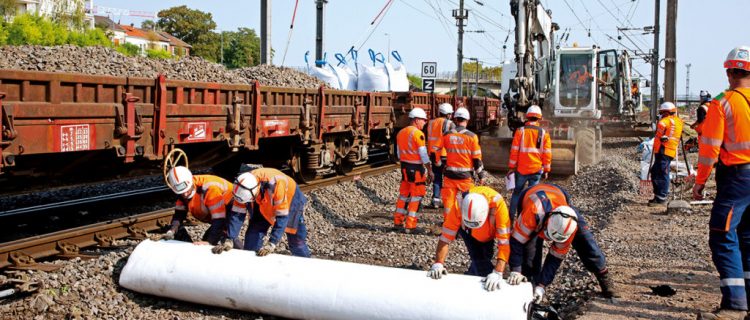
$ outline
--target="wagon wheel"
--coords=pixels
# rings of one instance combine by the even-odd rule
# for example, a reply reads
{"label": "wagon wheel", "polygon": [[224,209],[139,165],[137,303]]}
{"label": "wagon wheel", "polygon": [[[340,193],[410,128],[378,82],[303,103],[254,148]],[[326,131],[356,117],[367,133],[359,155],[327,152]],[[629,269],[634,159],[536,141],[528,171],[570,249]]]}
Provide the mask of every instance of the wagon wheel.
{"label": "wagon wheel", "polygon": [[175,148],[168,153],[164,160],[163,165],[163,174],[165,182],[169,185],[167,178],[167,174],[170,170],[176,166],[181,165],[180,162],[184,162],[183,166],[189,169],[188,163],[188,159],[186,153],[182,150],[178,148]]}

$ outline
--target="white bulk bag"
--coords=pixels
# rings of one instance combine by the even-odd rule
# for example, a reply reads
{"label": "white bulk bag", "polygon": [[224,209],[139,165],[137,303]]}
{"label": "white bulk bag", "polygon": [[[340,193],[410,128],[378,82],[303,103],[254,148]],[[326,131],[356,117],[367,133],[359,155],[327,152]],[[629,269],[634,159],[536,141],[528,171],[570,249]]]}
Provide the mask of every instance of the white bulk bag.
{"label": "white bulk bag", "polygon": [[322,62],[322,67],[310,66],[308,60],[309,50],[305,54],[305,61],[307,65],[308,69],[308,73],[313,76],[326,83],[330,88],[335,89],[341,89],[341,85],[338,77],[335,71],[325,60],[325,55],[322,61],[316,61],[316,64]]}
{"label": "white bulk bag", "polygon": [[369,49],[368,51],[373,65],[365,64],[356,64],[359,72],[358,84],[357,86],[359,91],[389,91],[389,80],[388,73],[384,64],[384,59],[381,53],[375,54],[373,50]]}
{"label": "white bulk bag", "polygon": [[[352,91],[357,90],[358,76],[356,71],[354,70],[347,64],[346,57],[341,54],[342,53],[338,53],[334,56],[337,58],[338,62],[335,66],[331,64],[330,66],[338,78],[341,90],[350,90]],[[356,54],[352,51],[353,59],[356,64]]]}
{"label": "white bulk bag", "polygon": [[389,87],[390,91],[399,92],[405,92],[409,91],[409,81],[407,75],[407,70],[405,65],[402,61],[400,54],[396,51],[392,51],[392,55],[396,60],[393,64],[389,63],[385,63],[385,66],[388,73],[389,81]]}

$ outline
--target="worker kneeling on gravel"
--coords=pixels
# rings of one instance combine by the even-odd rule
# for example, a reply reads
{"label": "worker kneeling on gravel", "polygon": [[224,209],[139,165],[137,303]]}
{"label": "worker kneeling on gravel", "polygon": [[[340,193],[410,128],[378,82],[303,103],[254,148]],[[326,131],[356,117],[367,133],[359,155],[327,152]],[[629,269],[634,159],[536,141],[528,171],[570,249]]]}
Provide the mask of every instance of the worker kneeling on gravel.
{"label": "worker kneeling on gravel", "polygon": [[[460,201],[460,213],[449,214],[443,223],[442,233],[437,246],[435,262],[427,274],[434,279],[440,279],[443,275],[447,275],[447,271],[444,265],[449,249],[449,244],[455,240],[457,233],[463,239],[468,251],[471,261],[469,269],[466,274],[485,277],[485,288],[489,291],[500,289],[503,274],[510,252],[509,240],[511,226],[507,207],[503,198],[497,191],[485,186],[476,186],[469,189],[468,193]],[[493,268],[492,260],[495,240],[497,240],[497,261]]]}
{"label": "worker kneeling on gravel", "polygon": [[165,234],[154,238],[168,240],[175,239],[185,241],[192,241],[182,224],[187,217],[188,212],[199,221],[212,224],[203,236],[202,240],[214,245],[222,241],[226,234],[226,214],[232,203],[232,193],[233,185],[224,179],[213,175],[193,175],[189,169],[183,166],[176,166],[167,172],[167,183],[170,189],[179,196],[175,206],[175,212],[172,219],[170,228]]}
{"label": "worker kneeling on gravel", "polygon": [[525,189],[528,182],[528,188],[539,183],[543,175],[546,180],[551,168],[552,153],[551,140],[549,134],[540,126],[538,121],[542,118],[542,112],[540,107],[534,105],[529,107],[525,115],[527,120],[524,126],[516,130],[513,137],[512,144],[508,166],[510,170],[507,175],[514,174],[515,187],[512,194],[510,206],[510,211],[511,219],[515,219],[517,205],[521,191]]}
{"label": "worker kneeling on gravel", "polygon": [[[509,260],[511,271],[508,281],[511,285],[517,285],[530,279],[534,285],[534,299],[538,304],[543,298],[546,288],[553,280],[557,271],[571,247],[575,249],[587,270],[595,274],[601,288],[603,296],[609,298],[617,296],[613,283],[608,275],[605,258],[581,214],[572,208],[569,195],[561,187],[550,184],[538,184],[523,191],[520,196],[521,200],[518,205],[519,217],[515,222],[510,242],[511,252]],[[543,244],[545,240],[552,241],[542,267]]]}
{"label": "worker kneeling on gravel", "polygon": [[699,145],[699,156],[696,180],[693,190],[693,197],[697,200],[703,199],[703,190],[715,164],[716,167],[715,179],[717,191],[709,219],[709,245],[712,255],[712,259],[720,277],[721,302],[718,310],[700,314],[698,319],[743,319],[750,303],[749,287],[750,276],[750,197],[750,46],[742,46],[732,50],[724,63],[729,84],[729,89],[716,97],[710,103],[704,123]]}
{"label": "worker kneeling on gravel", "polygon": [[404,225],[407,232],[416,229],[418,220],[417,214],[420,208],[422,199],[426,193],[426,184],[431,182],[433,177],[431,165],[426,146],[425,136],[422,130],[427,120],[427,116],[424,110],[420,108],[414,108],[409,112],[410,125],[400,130],[397,136],[398,151],[402,175],[398,198],[393,218],[394,227],[399,228]]}
{"label": "worker kneeling on gravel", "polygon": [[[213,248],[213,252],[218,254],[231,249],[233,241],[238,238],[239,233],[244,223],[246,214],[250,213],[249,224],[245,234],[244,249],[254,251],[260,256],[264,256],[274,252],[284,233],[287,235],[289,249],[294,256],[307,257],[311,256],[306,240],[307,232],[303,215],[304,209],[307,199],[294,180],[277,169],[269,168],[260,168],[241,174],[237,177],[233,191],[234,201],[229,217],[227,240]],[[270,227],[271,232],[268,242],[263,246],[263,240]]]}
{"label": "worker kneeling on gravel", "polygon": [[653,164],[650,171],[653,189],[654,198],[648,202],[649,206],[657,206],[666,204],[669,191],[670,181],[670,167],[671,161],[675,158],[682,134],[683,122],[677,115],[677,110],[675,105],[671,102],[663,102],[659,108],[661,118],[658,123],[653,148]]}

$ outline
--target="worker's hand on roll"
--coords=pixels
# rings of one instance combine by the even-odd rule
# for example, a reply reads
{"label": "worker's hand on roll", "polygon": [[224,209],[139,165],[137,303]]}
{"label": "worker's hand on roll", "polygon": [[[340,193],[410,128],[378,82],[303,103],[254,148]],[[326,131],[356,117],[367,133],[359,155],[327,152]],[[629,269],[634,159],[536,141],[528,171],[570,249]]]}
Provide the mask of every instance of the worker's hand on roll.
{"label": "worker's hand on roll", "polygon": [[499,290],[501,287],[501,283],[503,280],[502,275],[503,274],[497,271],[494,271],[491,273],[484,279],[485,283],[485,289],[488,291],[492,291]]}
{"label": "worker's hand on roll", "polygon": [[438,262],[433,264],[428,272],[428,276],[434,279],[438,279],[443,278],[441,277],[448,274],[448,272],[446,268],[445,268],[443,264]]}
{"label": "worker's hand on roll", "polygon": [[225,239],[222,241],[220,241],[217,245],[212,248],[212,252],[215,254],[221,254],[222,252],[231,250],[233,246],[233,241],[230,239]]}
{"label": "worker's hand on roll", "polygon": [[536,286],[534,290],[534,302],[538,304],[542,302],[544,297],[545,291],[544,287],[542,286]]}
{"label": "worker's hand on roll", "polygon": [[526,277],[524,276],[519,272],[511,272],[508,278],[508,283],[512,285],[518,285],[522,283],[527,281]]}
{"label": "worker's hand on roll", "polygon": [[274,252],[276,245],[272,243],[268,242],[270,243],[266,243],[257,253],[257,256],[261,256],[259,257],[265,256]]}

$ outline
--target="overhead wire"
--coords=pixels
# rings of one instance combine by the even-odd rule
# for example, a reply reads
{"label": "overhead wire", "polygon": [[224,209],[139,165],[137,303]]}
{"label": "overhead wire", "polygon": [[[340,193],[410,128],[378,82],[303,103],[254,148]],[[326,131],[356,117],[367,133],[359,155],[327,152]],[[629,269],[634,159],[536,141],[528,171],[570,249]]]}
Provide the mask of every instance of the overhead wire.
{"label": "overhead wire", "polygon": [[369,33],[362,43],[358,46],[356,50],[358,51],[365,45],[382,21],[384,20],[385,16],[389,11],[392,6],[394,0],[388,0],[385,5],[376,16],[372,21],[369,28],[371,29]]}
{"label": "overhead wire", "polygon": [[282,57],[282,61],[281,66],[283,67],[285,64],[285,60],[289,46],[291,41],[294,24],[298,7],[299,3],[299,0],[296,0],[290,25],[290,28],[288,32],[287,42],[286,43],[283,56]]}

